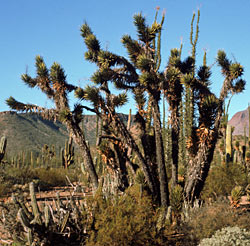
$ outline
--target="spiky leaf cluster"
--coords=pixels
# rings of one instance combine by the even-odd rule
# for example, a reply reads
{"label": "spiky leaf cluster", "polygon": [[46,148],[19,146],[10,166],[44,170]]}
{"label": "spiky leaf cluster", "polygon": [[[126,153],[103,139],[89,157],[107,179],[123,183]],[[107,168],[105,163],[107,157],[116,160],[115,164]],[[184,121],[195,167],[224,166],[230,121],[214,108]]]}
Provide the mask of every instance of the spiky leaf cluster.
{"label": "spiky leaf cluster", "polygon": [[[50,68],[48,69],[42,57],[38,55],[35,60],[36,70],[36,77],[32,78],[29,74],[23,74],[21,77],[25,84],[32,88],[37,87],[51,99],[54,101],[56,108],[54,109],[48,109],[32,104],[25,104],[20,102],[16,100],[12,97],[6,100],[7,105],[11,108],[18,111],[22,111],[36,113],[47,119],[53,119],[55,120],[59,118],[60,120],[65,121],[69,117],[68,113],[66,114],[62,113],[65,111],[70,112],[68,104],[68,93],[76,89],[74,85],[67,83],[64,69],[58,63],[54,62]],[[74,118],[77,118],[76,114]]]}
{"label": "spiky leaf cluster", "polygon": [[232,89],[233,93],[239,93],[243,91],[244,91],[246,83],[246,81],[242,79],[238,79],[235,83]]}
{"label": "spiky leaf cluster", "polygon": [[112,72],[110,70],[106,69],[102,69],[102,71],[98,70],[91,76],[91,81],[93,81],[96,85],[100,85],[104,83],[105,82],[109,81],[112,77]]}
{"label": "spiky leaf cluster", "polygon": [[180,50],[176,48],[172,49],[171,48],[169,60],[168,62],[168,65],[171,66],[179,67],[181,63],[180,56]]}
{"label": "spiky leaf cluster", "polygon": [[85,92],[81,87],[78,87],[74,92],[75,97],[81,100],[85,99],[84,98]]}
{"label": "spiky leaf cluster", "polygon": [[150,71],[150,70],[153,66],[154,61],[150,59],[144,54],[142,54],[143,55],[139,55],[137,58],[137,60],[136,64],[139,69],[143,71]]}
{"label": "spiky leaf cluster", "polygon": [[49,72],[44,62],[43,58],[39,55],[37,56],[36,57],[36,61],[35,66],[36,64],[37,75],[40,77],[46,77],[44,78],[48,77],[49,73]]}
{"label": "spiky leaf cluster", "polygon": [[91,29],[87,23],[85,22],[81,27],[80,32],[81,30],[81,36],[84,38],[86,38],[88,35],[93,34]]}
{"label": "spiky leaf cluster", "polygon": [[156,75],[156,74],[148,72],[146,72],[142,73],[139,77],[139,81],[143,86],[148,87],[152,86],[152,85],[156,84],[156,83],[158,79]]}
{"label": "spiky leaf cluster", "polygon": [[223,74],[226,75],[230,68],[230,63],[231,63],[227,57],[226,58],[226,54],[223,50],[219,50],[217,54],[217,58],[216,59],[219,65],[221,66]]}
{"label": "spiky leaf cluster", "polygon": [[212,128],[217,114],[219,102],[218,98],[213,94],[211,93],[201,99],[199,103],[199,115],[200,115],[199,119],[199,123],[200,127],[201,125],[208,129],[210,129]]}
{"label": "spiky leaf cluster", "polygon": [[243,66],[241,64],[237,63],[232,63],[234,64],[231,64],[230,68],[229,66],[230,73],[233,78],[237,78],[242,76],[244,71]]}
{"label": "spiky leaf cluster", "polygon": [[22,74],[21,77],[22,81],[24,81],[27,86],[31,88],[34,88],[37,84],[36,80],[32,79],[32,77],[27,74]]}
{"label": "spiky leaf cluster", "polygon": [[225,91],[228,95],[230,91],[233,94],[231,95],[236,94],[241,92],[245,89],[245,85],[246,83],[242,78],[244,72],[244,68],[243,67],[240,63],[236,62],[232,62],[232,61],[228,59],[225,52],[221,50],[219,50],[217,54],[217,60],[218,64],[221,68],[222,74],[224,75],[225,79],[224,85],[224,89],[222,92],[221,96],[224,97],[224,95]]}
{"label": "spiky leaf cluster", "polygon": [[116,107],[120,107],[126,104],[128,100],[127,94],[126,93],[122,93],[116,96],[113,96],[112,101],[112,102],[115,108]]}
{"label": "spiky leaf cluster", "polygon": [[126,49],[127,49],[128,54],[130,59],[133,64],[136,64],[137,60],[137,56],[138,57],[140,53],[141,55],[142,50],[141,46],[138,41],[134,40],[128,35],[124,35],[121,40],[121,41]]}
{"label": "spiky leaf cluster", "polygon": [[201,66],[198,71],[197,74],[198,80],[202,81],[205,84],[203,85],[210,86],[211,83],[209,79],[210,79],[211,75],[211,72],[209,67],[205,66]]}
{"label": "spiky leaf cluster", "polygon": [[84,92],[84,96],[83,98],[88,101],[90,101],[93,105],[94,107],[98,107],[98,106],[101,102],[103,100],[100,94],[100,93],[99,89],[93,86],[86,86]]}
{"label": "spiky leaf cluster", "polygon": [[155,22],[153,23],[151,27],[150,27],[146,24],[146,20],[145,17],[143,17],[141,13],[139,14],[134,15],[134,24],[137,29],[137,33],[139,40],[148,45],[154,40],[157,34],[161,29],[161,25]]}
{"label": "spiky leaf cluster", "polygon": [[77,125],[78,124],[82,121],[83,117],[83,108],[81,104],[77,103],[74,105],[74,108],[72,112],[74,121]]}

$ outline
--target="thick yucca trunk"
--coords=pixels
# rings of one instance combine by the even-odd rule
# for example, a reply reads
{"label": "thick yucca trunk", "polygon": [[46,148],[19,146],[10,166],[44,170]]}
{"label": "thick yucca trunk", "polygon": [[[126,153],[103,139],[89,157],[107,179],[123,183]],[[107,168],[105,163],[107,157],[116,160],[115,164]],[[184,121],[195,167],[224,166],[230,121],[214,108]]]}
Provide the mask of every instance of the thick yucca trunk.
{"label": "thick yucca trunk", "polygon": [[162,131],[160,117],[159,104],[155,101],[154,101],[153,105],[153,109],[154,129],[155,133],[156,153],[156,160],[158,168],[158,172],[160,184],[160,188],[161,206],[166,207],[169,205],[169,197],[168,182],[167,178],[165,162],[162,135]]}
{"label": "thick yucca trunk", "polygon": [[93,162],[90,152],[89,146],[87,144],[84,136],[83,133],[78,124],[76,124],[72,121],[68,120],[67,122],[66,120],[66,126],[68,130],[68,131],[72,136],[74,140],[74,142],[78,145],[82,156],[84,161],[84,165],[86,169],[87,172],[89,173],[93,188],[96,189],[98,188],[98,178]]}
{"label": "thick yucca trunk", "polygon": [[207,178],[210,167],[211,162],[212,162],[214,150],[216,142],[217,141],[213,141],[210,146],[205,143],[200,144],[199,147],[198,151],[195,157],[190,159],[188,166],[185,185],[184,190],[185,198],[188,203],[193,204],[194,200],[200,197],[200,194],[204,186],[206,178]]}
{"label": "thick yucca trunk", "polygon": [[153,179],[151,169],[149,165],[143,156],[137,145],[135,141],[128,130],[124,124],[119,118],[116,114],[110,114],[112,115],[112,119],[111,123],[114,130],[114,131],[118,133],[119,137],[123,143],[131,149],[136,155],[138,159],[138,161],[143,170],[146,180],[148,184],[149,188],[154,196],[158,196],[155,194],[158,194],[157,189],[158,191],[157,186]]}
{"label": "thick yucca trunk", "polygon": [[185,200],[192,205],[195,200],[200,198],[200,194],[205,184],[206,177],[207,178],[211,163],[212,162],[215,148],[219,135],[220,123],[222,116],[222,99],[218,107],[218,111],[214,125],[213,130],[209,130],[204,128],[202,131],[200,128],[200,141],[198,146],[198,150],[195,156],[189,159],[187,172],[184,190]]}
{"label": "thick yucca trunk", "polygon": [[172,187],[176,186],[178,182],[178,165],[179,147],[179,122],[178,107],[176,107],[175,110],[172,110],[171,115],[171,132],[172,150]]}

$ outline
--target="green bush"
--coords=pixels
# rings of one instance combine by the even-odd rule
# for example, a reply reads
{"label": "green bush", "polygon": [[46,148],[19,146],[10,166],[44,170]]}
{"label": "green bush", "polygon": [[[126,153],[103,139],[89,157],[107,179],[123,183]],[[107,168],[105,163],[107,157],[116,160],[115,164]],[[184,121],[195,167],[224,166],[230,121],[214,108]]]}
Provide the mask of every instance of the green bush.
{"label": "green bush", "polygon": [[[218,166],[214,166],[212,167],[206,180],[204,188],[201,194],[202,199],[206,200],[211,198],[214,200],[222,196],[228,196],[230,195],[232,190],[236,185],[240,185],[244,188],[247,184],[246,174],[243,171],[241,166],[237,164],[234,164],[230,163],[229,166],[222,165]],[[249,179],[248,182],[249,184]]]}
{"label": "green bush", "polygon": [[66,179],[66,174],[72,182],[79,180],[79,170],[69,169],[68,170],[61,168],[54,169],[38,168],[27,167],[21,168],[14,168],[12,167],[5,170],[1,170],[0,177],[1,184],[0,187],[0,196],[6,195],[9,191],[13,192],[14,185],[22,185],[27,184],[36,179],[36,182],[39,186],[41,190],[45,190],[57,186],[63,186],[68,185],[68,181]]}
{"label": "green bush", "polygon": [[[128,188],[124,195],[108,199],[104,199],[101,193],[97,193],[94,199],[89,200],[90,207],[92,207],[92,214],[94,215],[92,219],[92,229],[90,230],[89,237],[86,243],[86,246],[103,246],[101,245],[110,246],[139,246],[150,245],[154,246],[169,245],[182,245],[183,239],[174,237],[174,240],[171,236],[177,232],[177,230],[167,226],[161,231],[157,231],[157,224],[161,210],[156,208],[152,201],[151,197],[144,191],[141,191],[140,185],[135,185],[129,188]],[[89,218],[86,213],[85,218]]]}
{"label": "green bush", "polygon": [[112,200],[104,200],[100,193],[95,199],[96,205],[94,210],[95,218],[94,230],[91,232],[90,237],[86,245],[88,246],[97,245],[115,246],[130,245],[154,245],[152,241],[156,233],[156,218],[154,215],[154,208],[151,200],[145,193],[141,199],[140,190],[137,186],[129,189],[124,196],[118,197]]}
{"label": "green bush", "polygon": [[38,179],[39,180],[40,188],[43,189],[44,189],[57,186],[63,186],[68,185],[68,183],[66,179],[66,175],[68,176],[71,182],[73,182],[77,180],[77,174],[73,171],[75,170],[67,169],[69,170],[61,168],[59,169],[50,169],[48,170],[43,168],[39,168],[34,170],[34,178]]}
{"label": "green bush", "polygon": [[238,227],[227,227],[218,231],[210,238],[203,239],[199,245],[200,246],[246,246],[250,245],[250,232],[245,230]]}
{"label": "green bush", "polygon": [[33,169],[29,167],[24,167],[22,168],[10,168],[6,170],[5,175],[5,180],[11,184],[13,185],[16,184],[23,184],[21,185],[31,182],[34,177],[34,169]]}

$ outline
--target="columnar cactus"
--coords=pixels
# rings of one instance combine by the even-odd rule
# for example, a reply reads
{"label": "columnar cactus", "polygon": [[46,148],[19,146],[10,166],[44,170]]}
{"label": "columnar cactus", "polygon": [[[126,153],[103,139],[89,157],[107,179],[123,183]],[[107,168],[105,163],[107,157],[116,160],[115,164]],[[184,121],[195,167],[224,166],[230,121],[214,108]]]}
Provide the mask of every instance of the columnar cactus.
{"label": "columnar cactus", "polygon": [[236,141],[235,144],[235,153],[233,158],[233,162],[236,163],[238,163],[239,159],[240,151],[240,145],[239,141]]}
{"label": "columnar cactus", "polygon": [[35,189],[34,184],[32,181],[29,185],[30,193],[31,202],[32,208],[34,215],[35,218],[34,219],[37,224],[41,225],[42,221],[41,223],[41,216],[38,206],[35,194]]}
{"label": "columnar cactus", "polygon": [[2,137],[0,141],[0,163],[4,157],[6,149],[7,143],[7,138],[6,137]]}
{"label": "columnar cactus", "polygon": [[30,166],[34,168],[35,168],[35,164],[32,150],[30,153]]}
{"label": "columnar cactus", "polygon": [[66,204],[60,200],[59,195],[58,197],[59,201],[56,204],[56,208],[55,208],[47,203],[39,208],[36,198],[34,183],[32,181],[29,186],[30,190],[31,206],[33,210],[29,211],[24,203],[13,195],[13,202],[19,209],[17,215],[18,220],[22,224],[23,230],[19,234],[18,239],[23,241],[23,243],[28,242],[24,245],[32,245],[36,246],[41,245],[82,245],[81,242],[84,242],[85,235],[83,233],[83,226],[81,220],[79,220],[80,209],[79,204],[77,205],[72,197],[68,200],[67,204]]}
{"label": "columnar cactus", "polygon": [[232,153],[233,155],[232,150],[232,126],[228,124],[227,126],[226,135],[226,163],[230,162],[231,160],[232,162]]}
{"label": "columnar cactus", "polygon": [[62,163],[64,167],[65,168],[67,169],[70,165],[74,163],[74,149],[72,140],[74,140],[70,137],[68,142],[67,140],[65,143],[65,148],[61,150],[62,159]]}
{"label": "columnar cactus", "polygon": [[132,111],[133,110],[129,109],[129,112],[127,125],[127,129],[130,130],[131,124]]}

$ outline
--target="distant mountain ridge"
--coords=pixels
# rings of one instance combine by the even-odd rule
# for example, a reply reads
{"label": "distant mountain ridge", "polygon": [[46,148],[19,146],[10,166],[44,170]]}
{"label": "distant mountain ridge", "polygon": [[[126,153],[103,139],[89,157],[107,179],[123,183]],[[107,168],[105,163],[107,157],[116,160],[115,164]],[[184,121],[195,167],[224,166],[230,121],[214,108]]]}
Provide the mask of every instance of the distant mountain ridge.
{"label": "distant mountain ridge", "polygon": [[[57,152],[63,147],[64,147],[65,141],[68,137],[68,133],[66,128],[63,124],[59,122],[55,122],[43,119],[42,117],[35,114],[29,113],[17,113],[14,111],[5,111],[0,113],[0,136],[7,136],[7,155],[12,156],[22,151],[32,151],[37,153],[40,152],[44,144],[50,145],[54,144]],[[85,135],[90,144],[95,144],[96,128],[96,115],[84,115],[82,123],[79,123],[83,126]],[[120,114],[121,119],[125,122],[128,120],[128,115]]]}
{"label": "distant mountain ridge", "polygon": [[249,116],[248,107],[246,110],[240,111],[233,115],[233,116],[228,123],[229,124],[235,127],[233,134],[234,135],[244,135],[244,129],[246,126],[246,134],[248,137],[249,129]]}

